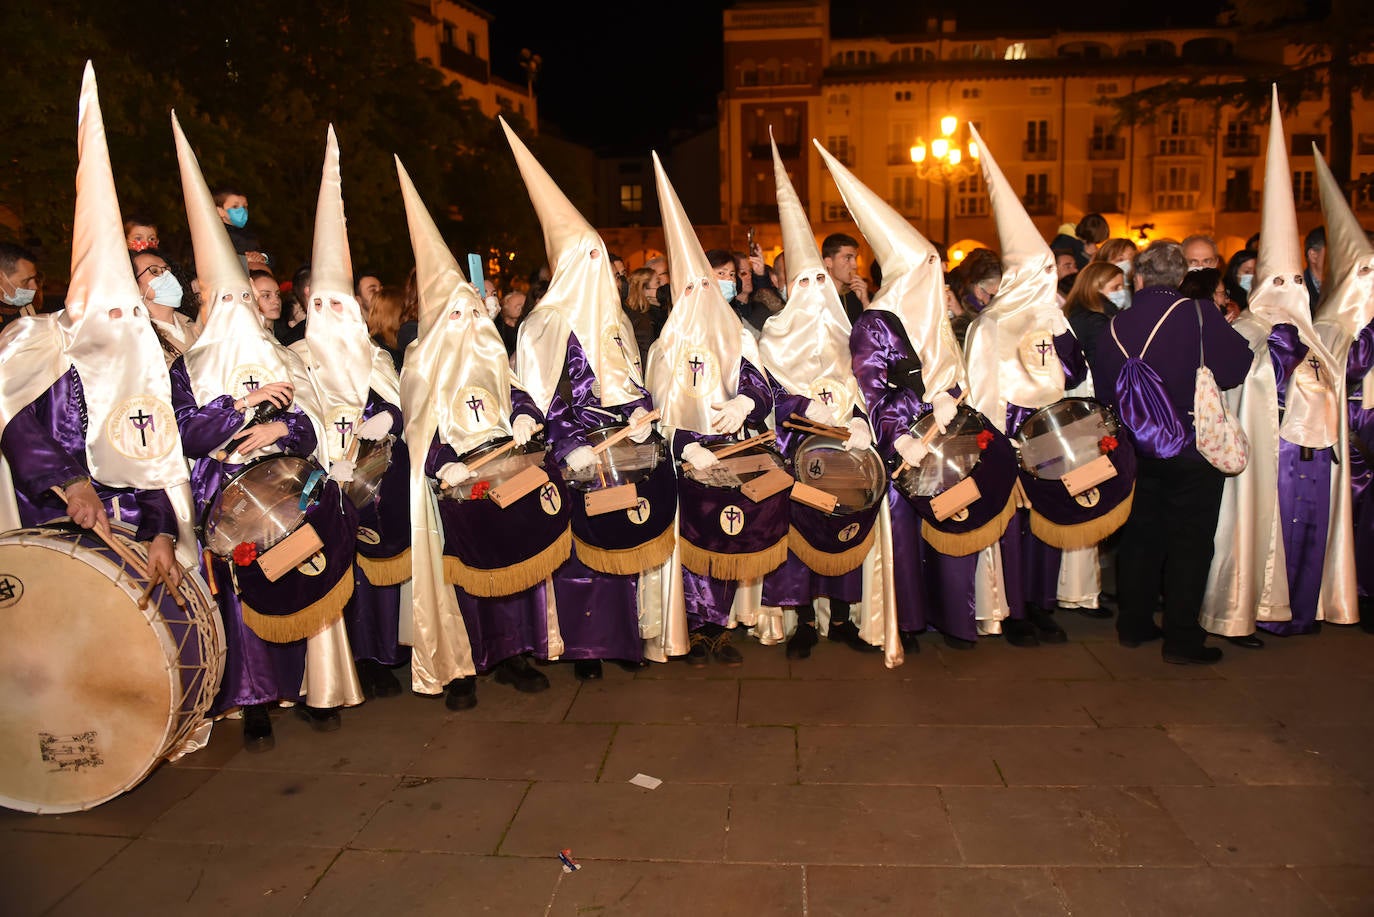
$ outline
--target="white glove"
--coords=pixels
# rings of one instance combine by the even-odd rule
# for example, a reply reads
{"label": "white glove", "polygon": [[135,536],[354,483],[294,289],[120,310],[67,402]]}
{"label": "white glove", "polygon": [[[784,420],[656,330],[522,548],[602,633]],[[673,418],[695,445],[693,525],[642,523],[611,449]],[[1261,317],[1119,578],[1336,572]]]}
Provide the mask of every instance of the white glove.
{"label": "white glove", "polygon": [[692,468],[698,471],[704,470],[718,463],[719,458],[700,444],[694,442],[685,446],[682,452],[682,458],[690,464]]}
{"label": "white glove", "polygon": [[956,399],[946,391],[941,391],[932,396],[931,401],[935,423],[940,433],[946,433],[948,425],[956,415],[957,407]]}
{"label": "white glove", "polygon": [[642,428],[630,433],[629,438],[637,444],[645,442],[653,432],[652,421],[643,420],[650,413],[642,407],[636,407],[628,420],[628,425],[632,429],[642,425]]}
{"label": "white glove", "polygon": [[349,483],[353,481],[355,468],[354,462],[341,459],[332,462],[329,469],[329,477],[333,480],[340,483]]}
{"label": "white glove", "polygon": [[512,423],[513,440],[516,446],[521,447],[527,444],[532,437],[538,425],[534,418],[527,414],[519,414]]}
{"label": "white glove", "polygon": [[493,320],[500,314],[501,307],[498,298],[493,295],[487,295],[483,301],[488,317]]}
{"label": "white glove", "polygon": [[393,419],[388,411],[379,411],[360,425],[356,434],[358,438],[371,441],[380,440],[392,431]]}
{"label": "white glove", "polygon": [[452,488],[475,476],[475,472],[471,471],[464,462],[449,462],[439,468],[437,476],[445,485]]}
{"label": "white glove", "polygon": [[804,412],[805,418],[814,422],[829,426],[837,426],[837,419],[830,407],[815,399],[810,399]]}
{"label": "white glove", "polygon": [[717,433],[727,435],[733,435],[742,427],[749,414],[755,407],[754,401],[746,395],[738,395],[728,401],[710,406],[717,412],[712,421],[712,430]]}
{"label": "white glove", "polygon": [[908,434],[902,434],[895,442],[895,448],[906,464],[912,467],[917,467],[929,451],[926,445]]}
{"label": "white glove", "polygon": [[849,436],[844,443],[844,449],[851,451],[865,451],[872,445],[872,435],[867,423],[863,418],[851,418],[847,426],[850,432]]}
{"label": "white glove", "polygon": [[579,473],[593,467],[598,459],[597,455],[590,446],[579,446],[567,454],[564,462],[572,472]]}
{"label": "white glove", "polygon": [[1049,327],[1052,335],[1057,337],[1062,335],[1070,330],[1070,326],[1062,309],[1056,309],[1048,312],[1049,322]]}

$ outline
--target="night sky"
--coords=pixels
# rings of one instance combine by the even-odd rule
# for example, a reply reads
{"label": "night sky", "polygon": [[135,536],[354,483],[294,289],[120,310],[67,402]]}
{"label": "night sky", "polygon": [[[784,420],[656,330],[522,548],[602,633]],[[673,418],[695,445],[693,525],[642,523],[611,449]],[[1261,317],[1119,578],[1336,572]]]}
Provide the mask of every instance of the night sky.
{"label": "night sky", "polygon": [[[535,87],[544,128],[604,153],[632,153],[665,146],[672,132],[704,129],[716,121],[716,98],[723,85],[722,13],[734,0],[683,0],[654,3],[607,0],[597,3],[532,4],[515,0],[477,0],[478,5],[492,13],[491,36],[493,71],[509,80],[523,84],[524,74],[517,64],[520,50],[527,47],[543,57],[543,69]],[[1147,4],[1026,3],[1022,0],[983,0],[975,6],[964,6],[959,30],[1137,28],[1208,25],[1214,23],[1223,0],[1152,0]],[[940,10],[941,4],[896,5],[890,0],[842,0],[831,5],[832,33],[835,37],[911,34],[922,30],[929,10]]]}

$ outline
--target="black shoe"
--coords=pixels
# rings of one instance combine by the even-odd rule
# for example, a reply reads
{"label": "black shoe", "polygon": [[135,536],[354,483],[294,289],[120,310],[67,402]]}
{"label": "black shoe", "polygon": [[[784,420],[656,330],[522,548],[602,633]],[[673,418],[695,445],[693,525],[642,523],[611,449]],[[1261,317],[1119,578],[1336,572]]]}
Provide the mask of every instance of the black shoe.
{"label": "black shoe", "polygon": [[899,635],[904,652],[913,654],[920,652],[919,636],[919,632],[911,631],[901,631]]}
{"label": "black shoe", "polygon": [[642,659],[638,661],[620,660],[611,660],[614,664],[624,671],[631,673],[636,673],[648,668],[651,663],[647,660]]}
{"label": "black shoe", "polygon": [[602,680],[604,672],[600,659],[591,659],[587,660],[574,660],[574,674],[577,679],[583,681]]}
{"label": "black shoe", "polygon": [[1043,610],[1039,608],[1028,608],[1028,617],[1040,641],[1049,644],[1059,644],[1067,642],[1069,636],[1056,621],[1053,612]]}
{"label": "black shoe", "polygon": [[1264,648],[1265,644],[1263,640],[1258,636],[1254,634],[1249,635],[1226,637],[1225,639],[1231,644],[1238,647],[1249,649],[1259,649]]}
{"label": "black shoe", "polygon": [[477,684],[475,676],[466,676],[451,681],[446,687],[445,705],[449,710],[458,711],[470,709],[477,705]]}
{"label": "black shoe", "polygon": [[729,667],[737,667],[742,665],[743,657],[737,649],[731,644],[729,630],[723,632],[712,641],[711,656],[716,662]]}
{"label": "black shoe", "polygon": [[1092,608],[1084,607],[1072,607],[1059,605],[1057,610],[1075,613],[1089,618],[1098,619],[1108,619],[1112,617],[1113,613],[1110,609],[1103,607]]}
{"label": "black shoe", "polygon": [[959,651],[967,651],[975,649],[976,645],[976,641],[963,639],[946,634],[942,634],[942,639],[945,646],[951,649]]}
{"label": "black shoe", "polygon": [[850,620],[843,621],[831,621],[828,630],[828,639],[835,642],[842,642],[858,652],[869,653],[881,653],[883,648],[874,646],[863,640],[859,633],[857,626]]}
{"label": "black shoe", "polygon": [[249,752],[264,752],[274,749],[275,742],[267,704],[242,707],[243,719],[243,742],[245,750]]}
{"label": "black shoe", "polygon": [[390,668],[375,660],[366,659],[357,661],[356,666],[361,686],[366,697],[384,698],[398,695],[403,691],[400,683]]}
{"label": "black shoe", "polygon": [[1163,661],[1172,664],[1188,664],[1207,665],[1214,664],[1220,661],[1223,655],[1222,650],[1216,647],[1204,646],[1185,648],[1171,648],[1166,645],[1162,652]]}
{"label": "black shoe", "polygon": [[1121,646],[1134,649],[1143,645],[1143,644],[1163,639],[1164,634],[1162,629],[1154,625],[1152,631],[1140,636],[1128,636],[1119,632],[1118,641]]}
{"label": "black shoe", "polygon": [[494,673],[494,680],[499,683],[512,685],[517,691],[524,693],[538,693],[546,690],[551,686],[547,676],[533,667],[523,655],[518,655],[505,660],[498,665]]}
{"label": "black shoe", "polygon": [[694,667],[703,667],[707,664],[712,640],[702,632],[691,632],[690,637],[690,645],[689,652],[685,658],[688,665]]}
{"label": "black shoe", "polygon": [[1008,617],[1002,621],[1002,629],[1004,637],[1010,645],[1018,647],[1032,647],[1039,646],[1041,641],[1037,635],[1035,626],[1028,620]]}
{"label": "black shoe", "polygon": [[786,643],[786,657],[790,659],[805,659],[810,657],[812,649],[819,643],[819,636],[813,623],[803,623],[799,622],[792,636]]}
{"label": "black shoe", "polygon": [[313,731],[322,732],[332,732],[341,728],[341,719],[337,708],[321,708],[313,707],[302,704],[295,707],[298,716],[307,722]]}

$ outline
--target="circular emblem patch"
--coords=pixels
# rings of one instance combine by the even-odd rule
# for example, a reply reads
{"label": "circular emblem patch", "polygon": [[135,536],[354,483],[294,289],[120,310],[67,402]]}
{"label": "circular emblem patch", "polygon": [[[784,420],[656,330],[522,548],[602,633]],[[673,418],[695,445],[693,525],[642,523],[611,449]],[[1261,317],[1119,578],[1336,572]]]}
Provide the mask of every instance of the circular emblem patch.
{"label": "circular emblem patch", "polygon": [[372,545],[376,545],[380,543],[380,534],[374,530],[366,527],[360,527],[357,532],[357,540],[365,544]]}
{"label": "circular emblem patch", "polygon": [[230,376],[229,391],[238,397],[242,397],[275,380],[264,366],[250,363],[241,365],[235,368]]}
{"label": "circular emblem patch", "polygon": [[638,498],[635,506],[628,508],[626,511],[627,516],[632,523],[638,525],[642,525],[649,520],[651,513],[651,506],[649,501],[642,496]]}
{"label": "circular emblem patch", "polygon": [[332,458],[338,459],[345,455],[361,422],[362,410],[344,406],[335,406],[326,413],[324,422],[326,438],[328,442],[328,452]]}
{"label": "circular emblem patch", "polygon": [[1056,351],[1052,333],[1047,329],[1035,329],[1025,333],[1018,346],[1018,351],[1021,362],[1029,374],[1033,377],[1044,379],[1058,377],[1062,382],[1063,368]]}
{"label": "circular emblem patch", "polygon": [[494,394],[479,386],[467,386],[458,391],[450,404],[451,415],[459,419],[464,429],[475,432],[487,429],[495,425],[500,414],[500,408]]}
{"label": "circular emblem patch", "polygon": [[741,508],[735,505],[728,505],[721,512],[719,516],[719,523],[722,531],[727,535],[732,537],[738,535],[742,530],[745,520],[745,516]]}
{"label": "circular emblem patch", "polygon": [[158,459],[168,454],[177,443],[177,430],[171,405],[150,395],[140,395],[129,399],[112,411],[106,423],[106,438],[119,453],[133,459]]}
{"label": "circular emblem patch", "polygon": [[317,576],[323,573],[327,566],[327,562],[323,549],[305,560],[295,569],[300,573],[307,576]]}
{"label": "circular emblem patch", "polygon": [[539,489],[539,499],[541,508],[546,515],[555,516],[562,507],[561,495],[556,485],[552,482],[546,482]]}
{"label": "circular emblem patch", "polygon": [[1321,361],[1309,353],[1294,371],[1294,380],[1297,386],[1306,392],[1314,394],[1324,394],[1330,390],[1330,375]]}
{"label": "circular emblem patch", "polygon": [[0,608],[6,608],[18,603],[22,597],[24,590],[22,581],[14,575],[6,573],[0,573]]}
{"label": "circular emblem patch", "polygon": [[1098,488],[1094,487],[1080,493],[1074,497],[1075,502],[1085,508],[1091,508],[1096,506],[1100,501],[1101,496]]}
{"label": "circular emblem patch", "polygon": [[970,514],[967,508],[964,508],[953,514],[949,517],[951,521],[962,523],[968,520]]}
{"label": "circular emblem patch", "polygon": [[842,529],[838,534],[838,540],[844,544],[854,539],[860,530],[860,525],[857,523],[851,523]]}
{"label": "circular emblem patch", "polygon": [[828,377],[821,377],[812,382],[807,393],[812,400],[831,410],[835,417],[836,422],[842,424],[848,417],[852,409],[852,400],[848,387]]}
{"label": "circular emblem patch", "polygon": [[715,395],[720,378],[719,367],[713,354],[706,350],[692,348],[681,356],[677,369],[677,375],[682,391],[691,397],[702,398]]}

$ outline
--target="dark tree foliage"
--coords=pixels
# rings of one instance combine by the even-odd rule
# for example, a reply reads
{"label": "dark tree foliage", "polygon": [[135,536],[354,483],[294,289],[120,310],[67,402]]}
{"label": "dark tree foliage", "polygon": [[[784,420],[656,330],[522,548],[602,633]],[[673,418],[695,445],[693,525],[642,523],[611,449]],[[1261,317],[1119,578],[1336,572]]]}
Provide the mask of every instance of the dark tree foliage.
{"label": "dark tree foliage", "polygon": [[[506,272],[522,276],[545,261],[538,225],[499,125],[414,54],[413,27],[404,4],[390,0],[238,0],[234,3],[149,1],[133,5],[54,0],[44,3],[0,4],[0,32],[11,50],[0,100],[0,208],[10,209],[20,226],[16,239],[39,248],[48,278],[64,278],[69,267],[74,197],[76,108],[82,67],[86,59],[94,60],[122,212],[146,214],[157,223],[166,247],[190,260],[183,201],[168,113],[175,108],[210,185],[233,185],[249,196],[250,226],[275,258],[278,276],[286,276],[309,257],[327,123],[338,132],[354,267],[371,266],[392,284],[401,284],[414,261],[392,156],[399,154],[461,264],[466,251],[516,253],[515,260],[501,259]],[[548,161],[551,174],[574,185],[586,177],[560,175],[558,161]],[[518,119],[512,123],[524,136],[528,126]]]}

